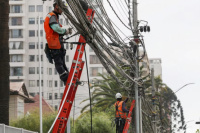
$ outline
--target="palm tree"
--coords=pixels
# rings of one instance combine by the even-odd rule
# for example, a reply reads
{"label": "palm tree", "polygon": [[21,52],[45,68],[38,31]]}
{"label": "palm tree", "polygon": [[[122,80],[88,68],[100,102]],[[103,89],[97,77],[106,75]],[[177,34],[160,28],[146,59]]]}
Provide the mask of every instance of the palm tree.
{"label": "palm tree", "polygon": [[[120,87],[114,79],[110,76],[106,74],[105,75],[99,74],[102,78],[102,80],[96,80],[97,82],[91,87],[95,89],[94,90],[92,93],[92,103],[93,107],[99,107],[103,110],[105,111],[107,108],[111,108],[113,106],[116,101],[115,96],[116,93],[120,92],[122,95],[123,96],[127,96],[127,92],[124,88]],[[88,106],[89,108],[90,104],[85,105],[81,111],[82,113]],[[84,102],[90,99],[85,99],[85,100],[81,102]],[[127,97],[122,97],[122,99],[125,99]],[[115,74],[118,76],[120,75]]]}
{"label": "palm tree", "polygon": [[0,123],[9,124],[9,50],[8,46],[9,32],[8,22],[9,18],[9,0],[1,0],[0,3],[0,12],[3,13],[0,17],[0,45],[1,43],[0,52]]}

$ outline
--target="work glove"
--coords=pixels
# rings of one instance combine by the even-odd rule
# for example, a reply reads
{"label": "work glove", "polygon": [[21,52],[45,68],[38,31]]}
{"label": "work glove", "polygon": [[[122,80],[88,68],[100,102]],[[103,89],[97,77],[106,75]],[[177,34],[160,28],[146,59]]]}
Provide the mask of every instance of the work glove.
{"label": "work glove", "polygon": [[66,35],[70,34],[71,36],[72,32],[72,28],[68,28],[66,31]]}

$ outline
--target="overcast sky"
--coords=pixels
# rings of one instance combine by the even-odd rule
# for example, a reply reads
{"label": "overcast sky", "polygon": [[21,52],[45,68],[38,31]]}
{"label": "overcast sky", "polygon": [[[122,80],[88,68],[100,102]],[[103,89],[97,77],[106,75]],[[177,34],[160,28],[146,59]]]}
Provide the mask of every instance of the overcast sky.
{"label": "overcast sky", "polygon": [[138,0],[138,15],[139,19],[143,19],[148,21],[151,28],[151,33],[145,34],[145,41],[147,52],[150,58],[162,58],[163,82],[166,83],[174,92],[184,85],[188,83],[196,83],[193,85],[188,85],[178,92],[176,94],[180,100],[182,104],[186,121],[195,120],[192,122],[188,122],[188,126],[187,133],[194,133],[200,126],[195,124],[195,121],[200,121],[200,58],[200,0]]}
{"label": "overcast sky", "polygon": [[[143,33],[147,52],[149,58],[162,58],[162,64],[163,82],[167,84],[172,90],[176,91],[183,86],[188,83],[195,83],[195,84],[186,86],[183,89],[176,93],[178,98],[181,102],[183,107],[185,119],[186,123],[188,121],[195,120],[192,122],[188,122],[188,126],[187,133],[194,133],[200,126],[195,124],[196,121],[200,121],[200,70],[200,0],[138,0],[138,16],[139,20],[147,20],[151,28],[151,33]],[[117,0],[112,1],[112,5],[119,9],[117,11],[120,16],[124,11],[120,9],[119,3],[117,3]],[[126,29],[124,28],[118,23],[117,25],[126,33]],[[110,17],[115,18],[111,10],[109,12]],[[125,15],[120,17],[127,23]],[[110,7],[105,2],[105,6]]]}

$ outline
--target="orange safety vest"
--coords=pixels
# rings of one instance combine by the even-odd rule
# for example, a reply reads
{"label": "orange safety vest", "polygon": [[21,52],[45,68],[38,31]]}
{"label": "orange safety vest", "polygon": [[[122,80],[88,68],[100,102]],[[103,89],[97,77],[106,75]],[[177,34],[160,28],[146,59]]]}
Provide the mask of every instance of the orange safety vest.
{"label": "orange safety vest", "polygon": [[[51,28],[49,25],[50,17],[54,15],[57,18],[56,14],[52,12],[50,12],[46,17],[44,23],[44,27],[46,34],[46,38],[48,45],[49,48],[52,49],[60,49],[61,47],[61,45],[59,39],[59,34],[52,29]],[[61,23],[60,26],[62,27]],[[58,18],[57,21],[58,23]]]}
{"label": "orange safety vest", "polygon": [[116,117],[120,117],[124,119],[128,118],[127,117],[125,112],[123,112],[122,107],[122,105],[124,101],[117,101],[115,104],[115,109],[117,105],[118,107],[118,112],[116,109]]}

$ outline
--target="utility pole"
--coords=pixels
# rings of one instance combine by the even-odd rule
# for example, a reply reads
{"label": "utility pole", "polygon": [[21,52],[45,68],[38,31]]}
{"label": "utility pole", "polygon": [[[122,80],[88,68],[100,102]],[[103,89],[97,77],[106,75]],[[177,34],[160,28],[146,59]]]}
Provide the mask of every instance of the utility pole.
{"label": "utility pole", "polygon": [[39,103],[40,117],[40,133],[43,133],[43,127],[42,124],[43,126],[42,121],[42,96],[41,81],[41,51],[40,36],[40,15],[38,15],[38,43],[39,57]]}
{"label": "utility pole", "polygon": [[151,71],[151,75],[152,85],[152,101],[154,98],[153,107],[153,111],[154,115],[153,119],[154,117],[153,124],[154,133],[157,133],[156,120],[156,107],[154,101],[155,103],[155,88],[154,75],[154,70],[152,67]]}
{"label": "utility pole", "polygon": [[[142,133],[142,121],[140,113],[141,113],[141,105],[140,107],[141,103],[141,100],[138,95],[138,85],[136,84],[134,85],[135,93],[135,114],[136,122],[135,120],[136,128],[136,133]],[[134,34],[133,32],[134,36],[134,40],[137,40],[138,38],[138,30],[137,32],[138,26],[137,28],[138,24],[137,8],[137,0],[133,0],[132,6],[133,8],[133,20]],[[135,59],[135,65],[136,67],[135,74],[136,72],[135,77],[137,80],[139,77],[139,64],[136,58]],[[138,52],[139,52],[137,49],[136,56],[137,58],[139,54]]]}

